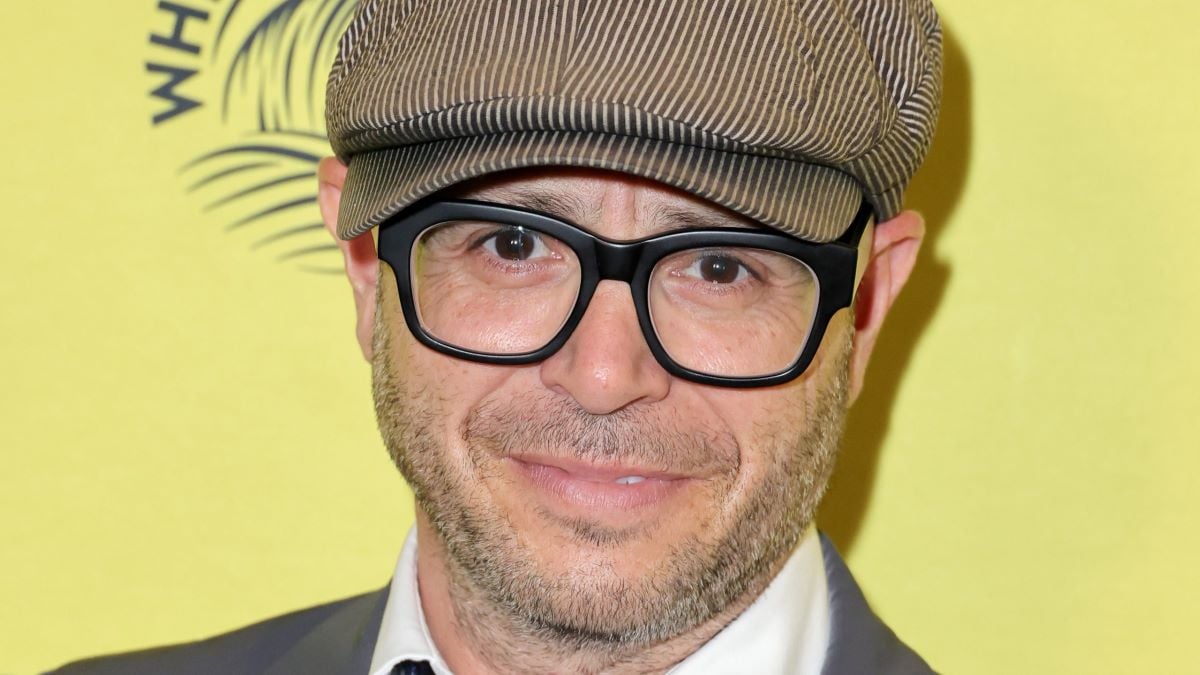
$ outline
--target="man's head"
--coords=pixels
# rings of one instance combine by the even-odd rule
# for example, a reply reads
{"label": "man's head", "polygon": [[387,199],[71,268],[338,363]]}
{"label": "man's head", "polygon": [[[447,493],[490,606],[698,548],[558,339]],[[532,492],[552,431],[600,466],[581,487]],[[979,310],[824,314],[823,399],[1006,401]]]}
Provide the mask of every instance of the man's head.
{"label": "man's head", "polygon": [[[937,54],[919,49],[936,40],[936,19],[928,5],[895,3],[908,14],[906,37],[888,44],[868,30],[881,19],[869,9],[754,3],[563,3],[528,3],[526,14],[483,2],[451,22],[440,2],[405,17],[398,4],[367,2],[331,76],[331,133],[341,159],[329,158],[320,167],[322,214],[343,252],[357,304],[359,345],[374,368],[376,410],[386,445],[417,496],[423,544],[439,554],[456,613],[496,619],[563,648],[634,650],[722,621],[768,584],[810,522],[827,481],[847,407],[857,394],[882,321],[913,266],[924,227],[917,215],[896,212],[901,188],[927,147],[937,86]],[[769,386],[733,387],[678,376],[651,350],[629,283],[601,279],[577,323],[557,351],[531,363],[499,364],[453,355],[418,339],[404,319],[401,286],[425,283],[437,290],[461,282],[414,278],[439,260],[425,249],[400,252],[404,265],[381,264],[371,225],[404,218],[419,198],[470,200],[531,210],[612,242],[633,241],[682,229],[782,230],[829,247],[850,225],[863,196],[883,218],[865,231],[843,284],[856,290],[854,303],[833,313],[802,373]],[[443,234],[438,245],[478,269],[471,282],[531,276],[494,255],[495,230],[472,219],[459,239]],[[475,295],[433,291],[424,312],[445,325],[495,325]],[[496,306],[510,331],[552,310],[509,293]],[[794,338],[782,328],[720,346],[734,360]],[[530,229],[548,259],[577,271],[577,252]],[[791,327],[809,316],[777,301],[760,319]],[[710,309],[680,302],[676,321],[694,327]],[[778,114],[730,109],[737,97],[775,107]],[[791,42],[750,51],[757,30]],[[462,54],[483,41],[495,54]],[[756,66],[785,52],[793,61]],[[823,289],[809,278],[806,293],[815,298]],[[916,62],[892,63],[908,49]],[[533,32],[520,41],[510,33],[523,27]],[[712,326],[739,327],[724,315]]]}

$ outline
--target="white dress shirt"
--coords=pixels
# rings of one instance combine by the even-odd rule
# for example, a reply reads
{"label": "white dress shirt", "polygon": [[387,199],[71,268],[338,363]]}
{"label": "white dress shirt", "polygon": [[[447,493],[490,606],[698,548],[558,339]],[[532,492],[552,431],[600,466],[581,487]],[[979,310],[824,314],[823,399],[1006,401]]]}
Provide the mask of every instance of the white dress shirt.
{"label": "white dress shirt", "polygon": [[[700,648],[668,671],[669,675],[695,675],[743,672],[767,675],[820,675],[829,638],[829,611],[823,555],[815,527],[810,526],[784,567],[763,593],[739,616]],[[417,539],[415,525],[407,536],[394,573],[370,668],[370,675],[390,675],[393,666],[405,660],[427,660],[437,675],[453,675],[430,637],[420,600],[417,582]]]}

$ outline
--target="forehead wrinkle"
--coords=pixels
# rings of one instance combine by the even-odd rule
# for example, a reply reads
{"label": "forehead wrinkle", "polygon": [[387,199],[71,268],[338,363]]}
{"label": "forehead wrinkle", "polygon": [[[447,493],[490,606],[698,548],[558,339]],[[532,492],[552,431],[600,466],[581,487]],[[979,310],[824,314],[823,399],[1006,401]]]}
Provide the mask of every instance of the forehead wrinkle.
{"label": "forehead wrinkle", "polygon": [[646,229],[651,230],[646,234],[688,230],[702,230],[726,228],[737,228],[752,229],[762,227],[742,217],[714,208],[701,208],[690,206],[681,206],[657,200],[642,201],[639,205],[639,214],[638,221],[645,224]]}
{"label": "forehead wrinkle", "polygon": [[[662,187],[646,190],[645,185],[632,187],[634,213],[623,216],[633,218],[633,223],[618,223],[622,218],[613,219],[611,214],[604,213],[608,200],[589,188],[595,185],[580,186],[553,181],[548,184],[513,184],[479,187],[460,192],[458,196],[511,205],[545,213],[566,220],[592,232],[610,229],[603,224],[608,221],[625,231],[615,239],[634,239],[669,232],[728,228],[765,229],[763,225],[719,206],[694,198],[670,197],[664,194]],[[630,190],[632,186],[624,185],[623,189]]]}
{"label": "forehead wrinkle", "polygon": [[529,186],[512,185],[483,190],[472,196],[476,198],[524,208],[545,213],[581,225],[598,220],[600,210],[597,204],[572,191],[551,189]]}

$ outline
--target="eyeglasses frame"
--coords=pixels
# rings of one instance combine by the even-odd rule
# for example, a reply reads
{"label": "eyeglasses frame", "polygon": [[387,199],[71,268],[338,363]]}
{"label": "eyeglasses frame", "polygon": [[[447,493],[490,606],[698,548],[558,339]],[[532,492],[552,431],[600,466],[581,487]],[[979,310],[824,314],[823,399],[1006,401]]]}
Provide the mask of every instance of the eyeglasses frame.
{"label": "eyeglasses frame", "polygon": [[[654,358],[669,374],[703,384],[740,388],[771,386],[791,381],[806,372],[819,347],[829,323],[836,312],[851,305],[855,291],[859,243],[874,210],[864,198],[849,228],[839,239],[826,243],[809,242],[778,231],[731,228],[672,231],[629,241],[616,241],[590,233],[569,220],[523,207],[470,200],[438,200],[419,203],[385,220],[378,229],[378,257],[390,266],[396,278],[404,319],[412,335],[422,344],[441,353],[471,361],[490,364],[521,365],[546,360],[564,346],[584,316],[600,280],[622,281],[629,285],[642,334]],[[519,354],[498,355],[472,351],[443,342],[422,328],[413,293],[411,268],[412,248],[420,235],[435,224],[460,220],[477,220],[525,228],[557,238],[573,250],[579,262],[581,278],[575,306],[556,335],[540,349]],[[818,281],[817,305],[806,341],[797,360],[785,370],[761,376],[743,377],[716,376],[684,367],[672,360],[655,332],[649,309],[648,285],[654,267],[662,258],[682,250],[709,246],[735,246],[766,249],[794,257],[809,266]]]}

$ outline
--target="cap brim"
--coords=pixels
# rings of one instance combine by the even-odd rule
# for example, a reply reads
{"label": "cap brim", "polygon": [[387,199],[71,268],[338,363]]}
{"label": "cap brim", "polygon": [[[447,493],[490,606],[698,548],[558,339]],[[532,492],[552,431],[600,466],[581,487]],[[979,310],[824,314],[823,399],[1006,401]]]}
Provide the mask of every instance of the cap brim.
{"label": "cap brim", "polygon": [[582,132],[523,132],[451,139],[363,152],[351,157],[342,194],[337,230],[339,238],[349,239],[367,231],[417,201],[444,188],[475,177],[511,169],[541,166],[570,166],[612,170],[650,179],[687,191],[757,221],[814,242],[833,241],[845,231],[864,197],[861,188],[850,175],[829,167],[792,160],[710,149],[650,139]]}

